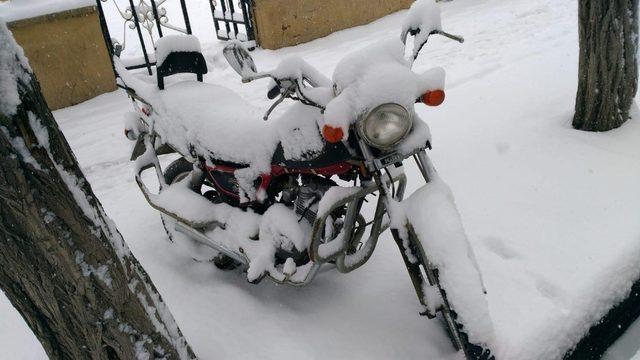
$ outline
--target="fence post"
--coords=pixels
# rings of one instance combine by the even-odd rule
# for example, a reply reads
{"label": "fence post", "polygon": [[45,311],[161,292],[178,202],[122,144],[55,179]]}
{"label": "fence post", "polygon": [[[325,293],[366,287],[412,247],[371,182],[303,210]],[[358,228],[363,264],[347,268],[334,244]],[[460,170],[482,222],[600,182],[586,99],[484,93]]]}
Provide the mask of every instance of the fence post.
{"label": "fence post", "polygon": [[186,5],[185,0],[180,0],[183,16],[185,23],[186,30],[188,34],[192,34],[192,30],[191,27],[188,13]]}
{"label": "fence post", "polygon": [[145,64],[149,75],[152,75],[152,72],[150,63],[145,44],[140,27],[137,10],[134,4],[133,0],[129,0],[131,8],[132,14],[139,39],[142,49],[145,61]]}
{"label": "fence post", "polygon": [[113,45],[111,39],[110,32],[109,32],[101,2],[103,0],[96,0],[97,4],[98,15],[101,29],[105,43],[106,47],[115,77],[117,77],[117,73],[114,66],[113,61],[114,52]]}

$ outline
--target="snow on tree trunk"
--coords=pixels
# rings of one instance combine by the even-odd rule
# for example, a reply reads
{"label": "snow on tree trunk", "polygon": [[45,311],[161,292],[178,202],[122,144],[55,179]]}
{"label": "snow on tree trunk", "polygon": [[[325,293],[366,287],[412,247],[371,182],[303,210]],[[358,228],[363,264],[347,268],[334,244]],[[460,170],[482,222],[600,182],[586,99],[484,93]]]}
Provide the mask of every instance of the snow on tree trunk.
{"label": "snow on tree trunk", "polygon": [[0,287],[24,318],[52,359],[195,359],[194,355],[164,302],[144,270],[130,251],[113,223],[107,216],[80,169],[71,149],[59,129],[41,93],[40,88],[22,52],[4,23],[0,20]]}
{"label": "snow on tree trunk", "polygon": [[573,125],[577,129],[591,131],[607,131],[621,126],[629,117],[629,110],[637,90],[638,78],[637,50],[638,46],[638,0],[591,0],[587,1],[579,1],[579,39],[580,43],[579,66],[579,80]]}

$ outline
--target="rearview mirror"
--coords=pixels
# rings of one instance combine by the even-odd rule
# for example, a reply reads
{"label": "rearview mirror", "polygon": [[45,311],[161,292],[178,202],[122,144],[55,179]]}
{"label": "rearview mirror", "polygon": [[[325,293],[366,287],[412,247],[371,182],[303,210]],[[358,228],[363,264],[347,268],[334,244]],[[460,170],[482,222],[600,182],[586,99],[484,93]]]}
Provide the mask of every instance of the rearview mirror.
{"label": "rearview mirror", "polygon": [[231,41],[223,48],[223,54],[230,66],[242,77],[243,81],[250,81],[257,73],[257,68],[251,56],[241,43],[237,41]]}

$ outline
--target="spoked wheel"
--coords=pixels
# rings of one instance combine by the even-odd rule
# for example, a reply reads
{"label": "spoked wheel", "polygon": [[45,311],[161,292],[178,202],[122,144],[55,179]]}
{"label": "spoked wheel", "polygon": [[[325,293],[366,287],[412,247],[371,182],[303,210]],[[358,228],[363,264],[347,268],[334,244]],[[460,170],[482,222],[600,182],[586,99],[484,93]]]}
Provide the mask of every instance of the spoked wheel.
{"label": "spoked wheel", "polygon": [[432,286],[436,286],[441,296],[441,305],[435,310],[435,314],[428,310],[420,314],[432,318],[437,317],[443,322],[452,343],[456,351],[462,351],[466,359],[473,360],[493,360],[495,359],[489,350],[477,345],[470,343],[462,325],[457,320],[457,315],[449,304],[445,290],[441,287],[438,277],[438,270],[431,265],[421,244],[418,240],[413,228],[409,224],[408,231],[410,249],[415,258],[413,263],[407,255],[403,241],[396,229],[391,230],[393,236],[396,243],[399,248],[406,267],[408,271],[415,290],[421,304],[429,308],[424,290],[426,285]]}
{"label": "spoked wheel", "polygon": [[[183,158],[179,158],[170,164],[164,172],[164,179],[166,184],[169,185],[179,182],[190,176],[193,170],[193,164]],[[231,270],[238,267],[239,263],[226,255],[212,251],[192,252],[199,255],[193,258],[198,261],[212,261],[217,268],[224,270]],[[168,237],[171,242],[181,242],[185,240],[192,242],[187,236],[181,233],[176,230],[176,221],[168,215],[160,213],[163,226]],[[202,190],[202,183],[192,182],[191,188],[195,192],[200,194]]]}

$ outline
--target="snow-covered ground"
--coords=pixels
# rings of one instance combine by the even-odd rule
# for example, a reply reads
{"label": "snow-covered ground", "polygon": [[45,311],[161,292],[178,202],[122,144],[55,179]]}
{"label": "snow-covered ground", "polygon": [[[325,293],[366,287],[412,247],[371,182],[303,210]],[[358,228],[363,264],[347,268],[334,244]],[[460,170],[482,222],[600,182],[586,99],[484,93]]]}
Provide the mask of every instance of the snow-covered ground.
{"label": "snow-covered ground", "polygon": [[[443,28],[466,37],[464,45],[433,38],[414,68],[418,73],[438,64],[447,70],[447,101],[439,108],[418,107],[419,114],[429,123],[434,138],[431,156],[443,179],[451,186],[485,280],[500,353],[503,359],[557,359],[588,328],[589,323],[600,317],[629,279],[637,277],[640,254],[640,189],[637,185],[640,174],[640,113],[634,108],[634,118],[619,129],[601,134],[574,131],[570,125],[577,83],[577,2],[556,0],[457,0],[443,5]],[[306,289],[278,286],[266,281],[256,286],[247,283],[241,273],[219,271],[210,264],[193,262],[184,246],[167,242],[157,214],[145,202],[134,183],[132,164],[128,162],[130,142],[123,137],[123,113],[130,110],[130,103],[122,92],[114,92],[54,113],[96,193],[157,286],[192,346],[201,359],[303,358],[408,359],[455,359],[445,334],[437,323],[418,316],[418,305],[395,245],[388,234],[382,238],[369,264],[351,274],[323,273]],[[339,59],[347,52],[399,34],[403,12],[383,18],[372,24],[340,32],[306,44],[276,51],[258,50],[253,53],[259,68],[273,68],[284,55],[297,54],[329,76]],[[3,297],[0,301],[0,359],[40,359],[46,357],[36,340]],[[219,55],[221,44],[211,39],[202,39],[211,72],[205,80],[231,87],[263,110],[269,105],[264,81],[243,85]],[[618,354],[635,355],[640,344],[632,338]],[[417,170],[411,167],[407,171],[410,178],[417,179]],[[409,183],[409,192],[420,184],[415,181]]]}

